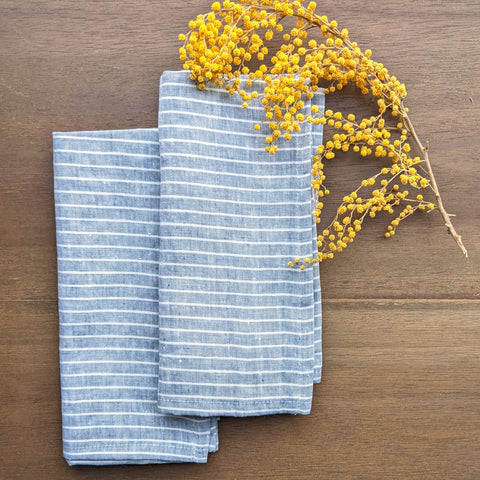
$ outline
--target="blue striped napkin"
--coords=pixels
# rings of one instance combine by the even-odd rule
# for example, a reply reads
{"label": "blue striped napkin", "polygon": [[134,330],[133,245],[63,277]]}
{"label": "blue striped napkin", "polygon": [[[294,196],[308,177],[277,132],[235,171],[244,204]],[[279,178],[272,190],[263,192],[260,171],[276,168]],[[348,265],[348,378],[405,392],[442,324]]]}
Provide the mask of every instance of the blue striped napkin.
{"label": "blue striped napkin", "polygon": [[[215,89],[198,92],[186,72],[166,72],[161,79],[159,129],[54,133],[55,204],[57,232],[61,378],[64,455],[70,465],[83,464],[100,465],[131,463],[202,462],[218,448],[217,417],[221,415],[241,416],[280,413],[309,413],[313,383],[320,381],[322,364],[320,283],[318,264],[303,271],[287,268],[287,262],[297,256],[311,256],[316,250],[316,229],[311,216],[310,165],[313,149],[322,142],[322,128],[308,126],[290,142],[284,142],[275,157],[264,153],[265,127],[258,133],[252,127],[264,118],[260,105],[242,109],[238,99]],[[314,100],[322,107],[323,95]]]}
{"label": "blue striped napkin", "polygon": [[157,409],[158,351],[159,170],[158,129],[53,133],[58,265],[58,284],[60,327],[60,354],[64,455],[70,465],[86,464],[99,465],[130,463],[205,462],[209,451],[215,451],[218,443],[216,418],[191,418],[161,414]]}
{"label": "blue striped napkin", "polygon": [[[311,408],[313,383],[321,378],[321,320],[318,264],[303,271],[286,266],[295,257],[316,257],[316,230],[312,225],[311,170],[312,149],[321,143],[321,128],[306,123],[301,133],[295,134],[290,142],[280,140],[278,152],[273,156],[265,152],[266,124],[257,132],[252,128],[264,118],[263,106],[255,103],[244,110],[240,96],[232,96],[222,89],[210,87],[200,92],[190,80],[188,72],[164,72],[160,84],[159,127],[161,161],[159,315],[160,342],[158,411],[168,414],[238,416],[290,413],[308,414]],[[315,100],[320,105],[324,96],[319,94]]]}

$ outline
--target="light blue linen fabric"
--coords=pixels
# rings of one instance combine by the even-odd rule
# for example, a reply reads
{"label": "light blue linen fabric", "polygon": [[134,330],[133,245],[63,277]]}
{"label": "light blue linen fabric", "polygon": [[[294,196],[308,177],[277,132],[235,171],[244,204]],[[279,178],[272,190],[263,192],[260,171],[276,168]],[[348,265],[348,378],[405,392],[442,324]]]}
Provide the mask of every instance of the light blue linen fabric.
{"label": "light blue linen fabric", "polygon": [[[318,265],[308,267],[305,271],[287,266],[288,261],[296,257],[316,257],[316,230],[312,227],[311,166],[312,151],[321,141],[322,129],[306,123],[301,133],[295,134],[290,142],[280,139],[278,152],[273,156],[265,152],[265,136],[270,132],[265,122],[257,133],[253,127],[264,119],[264,109],[260,103],[244,109],[239,95],[231,96],[222,89],[209,87],[200,92],[190,79],[188,72],[164,72],[160,84],[159,120],[161,189],[159,298],[160,302],[159,411],[169,414],[208,416],[244,416],[283,413],[308,414],[311,408],[313,382],[321,380],[321,316]],[[323,94],[314,98],[317,104],[323,105]]]}
{"label": "light blue linen fabric", "polygon": [[[208,452],[218,449],[217,415],[241,416],[280,413],[309,413],[313,382],[320,382],[322,357],[320,286],[318,264],[303,272],[286,267],[291,258],[316,255],[316,229],[311,217],[310,166],[312,152],[322,141],[322,128],[307,126],[291,143],[284,142],[275,157],[264,153],[265,126],[257,133],[252,126],[263,119],[262,107],[239,108],[239,99],[213,89],[200,93],[190,81],[187,72],[166,72],[162,78],[158,129],[54,133],[55,200],[57,231],[61,377],[64,454],[69,464],[103,465],[129,463],[206,462]],[[322,94],[313,100],[323,107]]]}
{"label": "light blue linen fabric", "polygon": [[64,456],[70,465],[86,464],[99,465],[130,463],[205,462],[209,451],[215,451],[218,445],[217,418],[204,419],[165,415],[157,411],[158,353],[159,156],[157,128],[132,130],[54,133],[54,167],[58,262],[58,280],[60,331],[60,354]]}

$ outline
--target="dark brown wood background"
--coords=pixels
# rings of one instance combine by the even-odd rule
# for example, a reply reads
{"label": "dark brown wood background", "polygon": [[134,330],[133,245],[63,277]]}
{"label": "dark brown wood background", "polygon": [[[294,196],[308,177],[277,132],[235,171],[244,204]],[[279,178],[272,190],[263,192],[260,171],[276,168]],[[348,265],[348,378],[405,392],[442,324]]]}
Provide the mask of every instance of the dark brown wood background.
{"label": "dark brown wood background", "polygon": [[[387,240],[382,237],[387,218],[372,220],[349,250],[321,269],[324,299],[324,374],[322,384],[315,387],[313,413],[309,416],[280,416],[220,421],[220,450],[204,465],[177,465],[69,468],[62,457],[58,356],[56,265],[52,179],[52,131],[152,127],[156,124],[158,79],[163,70],[182,68],[177,56],[177,34],[184,30],[188,20],[209,7],[209,1],[147,1],[0,0],[0,479],[7,479],[253,479],[480,479],[479,362],[480,278],[479,206],[480,4],[472,0],[414,0],[373,2],[324,0],[321,10],[351,31],[351,37],[380,60],[407,85],[412,116],[422,138],[430,141],[430,152],[444,200],[471,255],[467,261],[446,232],[439,214],[419,215],[402,224],[396,237]],[[376,165],[374,160],[359,160],[348,154],[327,168],[328,181],[332,191],[331,206]],[[371,106],[352,88],[341,95],[327,99],[330,106],[347,111]]]}

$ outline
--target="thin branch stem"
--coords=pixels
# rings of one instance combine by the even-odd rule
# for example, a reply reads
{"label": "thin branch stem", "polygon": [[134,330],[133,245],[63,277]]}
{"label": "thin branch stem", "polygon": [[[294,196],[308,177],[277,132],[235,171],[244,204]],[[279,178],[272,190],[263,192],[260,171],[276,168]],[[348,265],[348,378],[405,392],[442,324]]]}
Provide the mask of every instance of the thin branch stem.
{"label": "thin branch stem", "polygon": [[461,236],[456,231],[450,219],[450,216],[444,207],[443,203],[430,162],[428,152],[428,142],[425,147],[420,140],[410,119],[406,112],[402,111],[402,117],[409,130],[411,135],[418,147],[422,152],[426,169],[427,169],[432,188],[436,198],[438,210],[439,210],[445,222],[445,225],[465,256],[468,257],[468,252],[463,244]]}

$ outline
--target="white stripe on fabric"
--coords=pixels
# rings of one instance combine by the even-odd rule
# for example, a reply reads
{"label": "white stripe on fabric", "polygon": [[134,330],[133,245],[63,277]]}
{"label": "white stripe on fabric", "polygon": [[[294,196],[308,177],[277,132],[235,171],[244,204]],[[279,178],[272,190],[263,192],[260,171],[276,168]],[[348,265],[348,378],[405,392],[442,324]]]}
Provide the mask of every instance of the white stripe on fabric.
{"label": "white stripe on fabric", "polygon": [[124,183],[140,185],[140,184],[149,185],[159,185],[161,182],[151,181],[146,181],[134,179],[135,180],[129,179],[103,178],[91,177],[78,177],[60,176],[55,177],[59,180],[69,180],[83,182],[107,182]]}
{"label": "white stripe on fabric", "polygon": [[[231,270],[232,266],[222,265],[215,265],[195,263],[194,264],[182,262],[161,262],[161,265],[166,266],[189,267],[195,267],[205,269],[215,269],[220,270],[224,269]],[[259,266],[251,267],[242,267],[236,266],[235,268],[236,270],[255,271],[292,271],[292,268],[287,266],[271,267],[257,267]]]}
{"label": "white stripe on fabric", "polygon": [[[116,364],[129,365],[133,364],[138,365],[149,365],[153,366],[157,365],[157,362],[151,362],[136,360],[132,361],[122,360],[85,360],[65,361],[65,360],[61,363],[64,365],[77,365],[100,364],[105,364],[109,365],[110,364],[114,365]],[[84,338],[83,336],[79,336],[76,338]]]}
{"label": "white stripe on fabric", "polygon": [[210,114],[204,114],[196,112],[189,110],[179,110],[181,109],[176,110],[162,109],[161,113],[164,115],[170,114],[177,115],[186,115],[187,117],[194,118],[196,117],[201,118],[205,118],[211,120],[220,120],[224,122],[236,122],[253,125],[252,127],[259,122],[256,120],[250,120],[233,117],[228,117]]}
{"label": "white stripe on fabric", "polygon": [[83,271],[71,270],[73,271],[65,270],[58,270],[58,273],[63,274],[70,274],[75,275],[73,274],[84,275],[125,275],[144,276],[156,278],[159,276],[153,273],[148,273],[128,271],[97,271],[93,270]]}
{"label": "white stripe on fabric", "polygon": [[[160,236],[160,240],[192,240],[206,242],[245,245],[276,245],[280,246],[285,245],[291,246],[292,245],[301,246],[309,245],[311,241],[295,242],[281,242],[259,241],[237,240],[220,239],[210,238],[200,238],[192,236],[189,237],[185,236]],[[57,247],[76,248],[97,248],[99,249],[104,248],[116,250],[135,250],[158,251],[159,248],[130,246],[122,246],[106,244],[80,244],[76,245],[64,244],[57,244]]]}
{"label": "white stripe on fabric", "polygon": [[[162,95],[161,98],[162,101],[169,100],[176,100],[180,102],[197,103],[204,104],[209,106],[216,105],[222,106],[223,108],[227,107],[232,108],[239,108],[245,110],[241,104],[235,104],[233,103],[229,104],[223,101],[215,101],[210,99],[206,100],[203,100],[195,98],[178,96],[170,96]],[[249,106],[248,108],[252,110],[259,110],[264,111],[264,107]]]}
{"label": "white stripe on fabric", "polygon": [[[101,222],[106,224],[113,223],[141,224],[144,225],[160,225],[160,222],[152,221],[142,221],[127,219],[114,219],[98,218],[94,219],[88,218],[88,219],[77,217],[56,217],[60,220],[73,221],[97,222]],[[116,234],[113,232],[106,232],[112,235]]]}
{"label": "white stripe on fabric", "polygon": [[[160,222],[163,227],[167,226],[171,227],[175,226],[180,227],[200,227],[204,229],[213,229],[241,231],[258,232],[275,232],[279,233],[284,232],[290,232],[291,230],[287,228],[286,229],[278,228],[255,228],[235,227],[219,225],[208,225],[191,223],[189,224],[184,223],[166,222]],[[296,229],[298,233],[303,232],[311,232],[311,226],[310,228]]]}
{"label": "white stripe on fabric", "polygon": [[158,337],[154,336],[127,335],[123,335],[105,334],[101,335],[97,334],[91,335],[64,335],[60,334],[60,338],[67,339],[78,339],[99,338],[118,339],[122,339],[127,338],[141,340],[158,340]]}
{"label": "white stripe on fabric", "polygon": [[186,333],[191,332],[207,334],[222,334],[220,335],[230,334],[234,335],[259,336],[265,335],[269,337],[275,335],[284,335],[303,336],[307,336],[311,335],[311,331],[301,332],[293,332],[285,330],[275,331],[268,331],[256,332],[258,331],[247,332],[227,330],[216,330],[194,329],[185,328],[169,327],[162,326],[162,331],[171,331],[179,333]]}
{"label": "white stripe on fabric", "polygon": [[[161,138],[161,144],[168,142],[173,143],[196,144],[194,145],[212,146],[218,148],[234,149],[258,152],[265,152],[265,147],[248,147],[240,145],[230,144],[215,143],[192,139],[176,138]],[[304,147],[282,147],[282,151],[311,151],[311,146],[309,145]],[[168,151],[166,151],[164,155],[168,155]]]}
{"label": "white stripe on fabric", "polygon": [[154,212],[158,212],[158,208],[144,208],[128,206],[119,206],[99,205],[79,204],[75,204],[77,203],[71,204],[72,203],[67,204],[63,203],[64,204],[57,203],[56,206],[59,207],[72,207],[76,208],[97,209],[116,210],[139,211]]}
{"label": "white stripe on fabric", "polygon": [[[161,83],[161,87],[170,86],[192,88],[199,90],[197,84],[193,83],[193,82],[189,84],[185,82],[162,81]],[[224,88],[218,88],[214,87],[207,85],[209,86],[205,86],[204,90],[210,91],[221,92],[225,95],[226,91]]]}
{"label": "white stripe on fabric", "polygon": [[[123,351],[127,352],[131,351],[142,352],[149,352],[158,353],[158,349],[135,348],[131,347],[120,348],[104,347],[81,347],[67,348],[63,347],[58,350],[62,352],[67,352],[72,351],[70,352],[91,351]],[[153,328],[155,327],[150,327]]]}
{"label": "white stripe on fabric", "polygon": [[100,297],[102,296],[94,297],[71,297],[61,296],[58,300],[77,301],[83,301],[106,300],[129,300],[145,302],[156,303],[158,302],[158,300],[152,299],[147,299],[140,297],[114,297],[116,296],[108,297]]}
{"label": "white stripe on fabric", "polygon": [[[245,205],[268,206],[284,206],[288,205],[293,207],[294,206],[300,206],[311,205],[311,200],[303,202],[254,202],[243,200],[242,199],[241,203]],[[220,199],[197,196],[189,196],[189,200],[195,200],[208,201],[218,203],[238,204],[239,202],[238,200],[224,199]],[[162,195],[162,199],[185,199],[185,195],[164,194],[166,195]]]}
{"label": "white stripe on fabric", "polygon": [[[159,328],[155,325],[150,323],[128,322],[70,322],[66,323],[61,323],[60,326],[63,327],[76,327],[99,326],[108,326],[113,327],[117,326],[128,327],[136,327],[155,328]],[[105,347],[105,350],[111,350],[109,347]],[[153,352],[156,350],[154,349],[149,350]],[[113,349],[114,350],[118,349]]]}
{"label": "white stripe on fabric", "polygon": [[57,247],[74,248],[83,248],[92,249],[90,248],[98,249],[121,250],[133,250],[148,251],[152,251],[157,252],[159,248],[149,247],[127,246],[110,245],[90,244],[80,244],[76,245],[64,244],[57,244]]}
{"label": "white stripe on fabric", "polygon": [[[312,282],[308,281],[302,281],[272,280],[254,280],[232,279],[228,278],[224,279],[218,278],[214,278],[202,276],[182,276],[182,280],[200,280],[216,282],[239,283],[246,284],[250,283],[259,284],[288,284],[307,285]],[[164,275],[160,275],[159,278],[164,279],[178,279],[178,276]]]}
{"label": "white stripe on fabric", "polygon": [[167,301],[160,301],[159,304],[162,305],[189,306],[194,306],[210,308],[221,308],[242,309],[251,310],[266,309],[268,310],[277,309],[308,310],[312,309],[314,305],[302,306],[281,305],[269,306],[260,306],[256,305],[252,306],[250,305],[246,306],[232,305],[219,304],[207,303],[208,304],[200,303],[176,302],[172,300]]}
{"label": "white stripe on fabric", "polygon": [[92,235],[113,236],[140,237],[153,238],[155,235],[147,234],[138,234],[122,232],[107,232],[91,231],[59,230],[56,232],[61,234],[84,235]]}
{"label": "white stripe on fabric", "polygon": [[121,372],[123,373],[107,372],[103,373],[97,372],[85,372],[81,373],[77,373],[71,374],[61,373],[61,377],[69,378],[76,377],[106,377],[106,378],[115,376],[124,377],[128,377],[151,378],[158,378],[158,374],[143,374],[127,373]]}
{"label": "white stripe on fabric", "polygon": [[280,292],[276,293],[272,292],[268,293],[251,293],[234,292],[220,291],[202,290],[198,290],[194,288],[186,289],[180,289],[164,288],[159,290],[161,292],[184,293],[198,294],[219,295],[230,295],[242,297],[242,296],[253,297],[283,297],[288,296],[302,298],[307,298],[311,296],[311,293],[303,294],[298,294],[286,292]]}
{"label": "white stripe on fabric", "polygon": [[81,257],[77,258],[71,257],[57,257],[62,261],[68,261],[72,262],[76,261],[81,262],[102,262],[107,263],[111,262],[120,263],[127,263],[148,264],[158,264],[154,261],[143,260],[131,259],[123,259],[95,258]]}
{"label": "white stripe on fabric", "polygon": [[254,323],[269,323],[282,321],[282,323],[290,323],[299,324],[308,323],[312,320],[308,319],[289,319],[277,317],[278,318],[251,318],[235,317],[230,314],[228,316],[220,317],[209,316],[191,315],[177,315],[165,314],[162,312],[159,314],[161,319],[196,319],[210,321],[214,320],[234,323],[236,322],[249,324]]}
{"label": "white stripe on fabric", "polygon": [[[264,254],[254,254],[244,253],[240,254],[232,253],[228,253],[210,252],[202,250],[181,250],[167,249],[163,249],[162,252],[167,253],[186,254],[208,256],[225,257],[256,258],[265,258]],[[285,254],[277,254],[273,255],[269,255],[268,258],[288,258],[289,256]]]}
{"label": "white stripe on fabric", "polygon": [[[282,161],[275,159],[271,161],[262,161],[257,159],[253,160],[248,160],[225,158],[212,155],[203,155],[196,152],[189,153],[175,152],[168,152],[168,157],[175,157],[186,158],[190,160],[194,160],[198,158],[207,160],[212,161],[216,161],[224,163],[232,163],[238,165],[248,165],[252,167],[263,166],[267,166],[274,167],[280,165],[291,165],[292,161]],[[310,158],[309,160],[304,162],[305,165],[310,165]],[[311,203],[311,200],[308,202]]]}
{"label": "white stripe on fabric", "polygon": [[195,186],[213,189],[232,190],[236,191],[255,192],[260,192],[264,193],[268,192],[272,193],[273,192],[277,193],[284,192],[298,193],[310,191],[310,186],[303,189],[293,188],[257,188],[235,187],[227,185],[220,185],[216,184],[195,182],[191,181],[169,180],[163,180],[161,185],[187,185],[191,187]]}
{"label": "white stripe on fabric", "polygon": [[[255,362],[259,363],[266,362],[277,362],[275,361],[284,362],[294,362],[301,363],[306,362],[311,363],[311,358],[284,357],[261,357],[249,358],[232,356],[224,357],[226,356],[192,355],[177,355],[162,353],[162,356],[168,358],[179,358],[187,360],[191,359],[200,360],[204,360],[208,361],[213,359],[220,360],[228,360],[238,362]],[[171,382],[174,383],[180,383],[176,380]],[[188,382],[185,384],[189,384]]]}
{"label": "white stripe on fabric", "polygon": [[[159,128],[173,128],[177,130],[201,131],[219,133],[224,135],[228,135],[232,133],[230,130],[223,130],[219,129],[207,128],[197,126],[193,127],[182,124],[166,124],[164,125],[160,125]],[[240,132],[236,131],[234,136],[243,136],[251,138],[262,138],[264,139],[266,135],[264,133],[246,132]],[[310,135],[310,133],[306,133],[302,134],[296,133],[295,138],[297,137]]]}
{"label": "white stripe on fabric", "polygon": [[[119,152],[111,151],[91,151],[85,150],[63,149],[54,149],[54,153],[72,153],[86,155],[95,155],[118,156],[134,157],[143,158],[158,158],[158,154],[143,154],[122,152],[118,151]],[[64,179],[61,177],[57,177],[57,179]]]}
{"label": "white stripe on fabric", "polygon": [[[79,314],[100,313],[104,312],[108,313],[135,313],[141,315],[158,315],[158,312],[150,311],[139,310],[115,309],[87,309],[79,310],[63,309],[59,309],[60,313]],[[109,336],[104,337],[108,338]]]}
{"label": "white stripe on fabric", "polygon": [[96,196],[97,195],[121,197],[141,198],[148,199],[160,199],[160,195],[136,194],[125,193],[119,192],[97,191],[75,190],[56,189],[55,191],[58,193],[75,194]]}
{"label": "white stripe on fabric", "polygon": [[236,218],[265,219],[277,220],[289,218],[290,219],[295,219],[310,218],[312,214],[301,216],[295,216],[295,217],[291,215],[285,216],[280,215],[272,217],[272,215],[257,215],[239,214],[235,214],[228,212],[213,212],[196,210],[182,209],[177,209],[169,208],[162,211],[172,213],[197,214],[204,216],[216,216]]}
{"label": "white stripe on fabric", "polygon": [[[160,379],[159,381],[166,384],[192,385],[212,386],[225,387],[231,387],[233,384],[225,383],[210,383],[188,382],[167,382]],[[280,387],[284,386],[305,388],[306,387],[311,387],[311,384],[301,383],[290,383],[280,382],[278,383],[262,383],[262,387]],[[239,387],[254,388],[255,386],[254,384],[242,383],[235,382],[235,385]]]}
{"label": "white stripe on fabric", "polygon": [[279,344],[270,344],[246,345],[236,344],[229,342],[227,346],[221,343],[196,342],[180,341],[180,342],[159,340],[162,345],[178,345],[198,347],[200,346],[211,347],[221,347],[229,349],[232,348],[245,349],[245,350],[285,348],[300,349],[310,349],[312,345],[291,345],[287,343]]}
{"label": "white stripe on fabric", "polygon": [[[162,88],[166,86],[170,86],[186,88],[191,88],[200,91],[198,88],[197,84],[196,84],[192,82],[188,83],[184,82],[170,82],[172,81],[166,82],[162,81],[161,86]],[[224,89],[226,88],[218,88],[208,85],[209,86],[205,86],[204,91],[209,91],[222,93],[224,95],[231,95]]]}
{"label": "white stripe on fabric", "polygon": [[[124,143],[143,144],[158,145],[158,142],[152,141],[141,140],[123,139],[112,138],[96,137],[85,136],[65,135],[54,134],[56,139],[75,139],[84,141],[85,140],[90,140],[98,142],[115,142]],[[155,128],[151,130],[156,130]]]}
{"label": "white stripe on fabric", "polygon": [[100,261],[98,258],[78,257],[80,258],[68,257],[57,257],[61,260],[68,262],[103,262],[107,263],[111,262],[120,263],[137,263],[141,265],[143,264],[152,265],[156,265],[157,262],[150,260],[138,260],[135,258],[102,258]]}
{"label": "white stripe on fabric", "polygon": [[140,289],[157,290],[157,286],[149,286],[133,284],[123,283],[119,284],[114,283],[100,284],[75,284],[63,283],[62,286],[66,288],[118,288],[116,287],[125,288],[135,288]]}
{"label": "white stripe on fabric", "polygon": [[75,163],[62,163],[58,162],[54,165],[59,166],[68,166],[80,168],[87,168],[115,170],[131,170],[135,171],[154,172],[158,173],[158,169],[141,167],[122,166],[112,165],[98,165]]}
{"label": "white stripe on fabric", "polygon": [[134,398],[115,398],[109,399],[111,398],[105,399],[88,399],[70,400],[64,399],[61,401],[65,404],[83,404],[106,403],[129,403],[154,404],[157,402],[154,400],[150,400]]}
{"label": "white stripe on fabric", "polygon": [[230,374],[240,375],[265,374],[265,375],[270,374],[293,373],[297,375],[306,375],[311,376],[312,371],[308,370],[285,369],[269,370],[264,369],[255,371],[250,370],[246,371],[230,369],[226,370],[220,369],[206,369],[202,368],[194,369],[174,367],[168,367],[160,366],[160,370],[165,371],[174,371],[195,372],[199,373],[202,372],[207,373]]}

